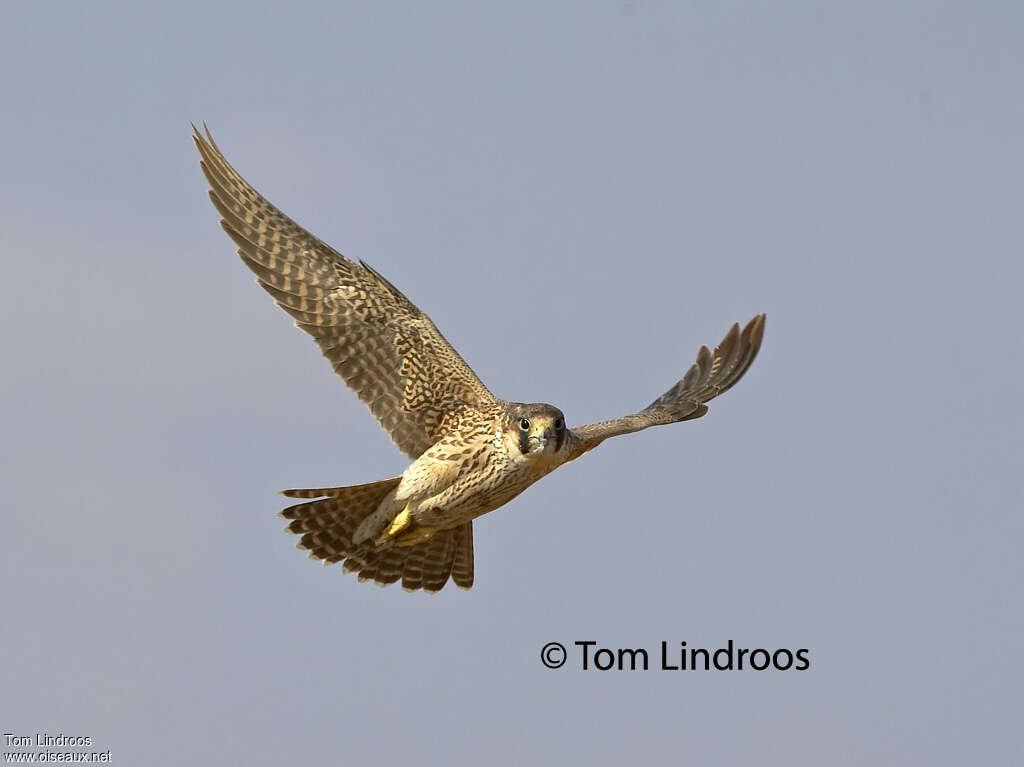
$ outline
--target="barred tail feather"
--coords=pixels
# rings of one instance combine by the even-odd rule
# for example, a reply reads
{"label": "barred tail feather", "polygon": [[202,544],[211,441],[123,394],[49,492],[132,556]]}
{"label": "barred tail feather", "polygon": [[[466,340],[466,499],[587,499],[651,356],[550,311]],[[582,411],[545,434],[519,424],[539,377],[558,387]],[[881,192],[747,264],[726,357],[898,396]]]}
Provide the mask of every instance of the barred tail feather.
{"label": "barred tail feather", "polygon": [[473,582],[473,550],[471,522],[452,529],[439,531],[428,540],[414,546],[377,549],[371,541],[356,546],[351,540],[360,522],[375,511],[380,503],[400,482],[400,476],[368,484],[345,487],[285,490],[283,494],[290,497],[318,499],[294,505],[278,513],[290,521],[284,530],[301,535],[298,546],[309,550],[310,558],[320,560],[324,565],[342,562],[344,571],[357,573],[360,580],[372,580],[383,586],[401,580],[405,590],[439,591],[451,577],[458,586],[469,589]]}

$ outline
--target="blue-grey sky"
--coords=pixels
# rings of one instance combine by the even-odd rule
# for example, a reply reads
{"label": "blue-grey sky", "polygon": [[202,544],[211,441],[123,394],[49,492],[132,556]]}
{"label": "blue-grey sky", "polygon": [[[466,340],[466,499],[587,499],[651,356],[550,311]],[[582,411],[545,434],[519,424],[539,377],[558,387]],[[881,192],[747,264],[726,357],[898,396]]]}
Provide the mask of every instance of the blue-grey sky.
{"label": "blue-grey sky", "polygon": [[[1,730],[87,735],[118,764],[382,764],[413,756],[447,764],[591,763],[944,764],[1020,762],[1021,596],[1021,339],[1024,15],[1017,3],[637,3],[579,3],[4,3],[0,36],[4,120],[0,228],[4,281],[0,418],[4,496]],[[281,530],[279,488],[360,483],[401,473],[406,461],[306,338],[255,284],[217,224],[190,138],[189,120],[207,120],[227,158],[275,204],[350,257],[368,260],[423,308],[499,397],[556,403],[576,425],[642,408],[683,374],[701,343],[715,344],[731,323],[768,312],[766,342],[752,370],[700,420],[612,440],[476,523],[476,587],[428,595],[374,587],[308,561]],[[810,648],[807,672],[603,672],[541,666],[541,645],[592,639],[607,647],[717,646]]]}

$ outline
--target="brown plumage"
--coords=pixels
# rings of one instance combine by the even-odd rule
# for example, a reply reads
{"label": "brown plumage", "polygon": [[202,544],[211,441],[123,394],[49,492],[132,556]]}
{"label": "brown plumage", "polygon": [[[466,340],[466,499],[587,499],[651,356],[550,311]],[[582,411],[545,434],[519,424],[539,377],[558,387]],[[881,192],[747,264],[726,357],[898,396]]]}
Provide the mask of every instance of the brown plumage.
{"label": "brown plumage", "polygon": [[213,203],[223,217],[221,223],[259,283],[317,344],[332,366],[368,407],[401,450],[415,460],[401,476],[356,486],[282,491],[286,496],[308,500],[282,510],[289,531],[301,535],[299,545],[325,564],[342,563],[343,568],[385,586],[401,579],[405,588],[438,591],[450,578],[466,589],[474,579],[472,519],[503,505],[550,471],[590,450],[608,438],[654,426],[698,418],[707,412],[706,403],[734,385],[746,372],[760,348],[766,316],[757,314],[742,330],[735,323],[714,352],[702,346],[692,367],[676,385],[639,413],[568,430],[561,411],[551,405],[508,402],[493,396],[427,317],[395,287],[365,263],[351,261],[293,222],[252,188],[227,162],[209,134],[193,131]]}

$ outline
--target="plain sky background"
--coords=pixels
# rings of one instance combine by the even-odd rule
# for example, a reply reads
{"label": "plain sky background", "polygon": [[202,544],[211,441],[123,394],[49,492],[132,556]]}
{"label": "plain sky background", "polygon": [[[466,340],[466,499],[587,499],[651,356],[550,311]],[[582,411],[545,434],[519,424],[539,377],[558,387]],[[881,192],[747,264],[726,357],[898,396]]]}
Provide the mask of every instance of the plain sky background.
{"label": "plain sky background", "polygon": [[[0,14],[3,155],[0,191],[3,524],[0,730],[88,735],[119,764],[386,764],[661,763],[803,765],[1021,763],[1022,649],[1021,339],[1024,16],[1019,3],[320,3],[4,3]],[[374,587],[309,561],[280,529],[278,488],[358,483],[398,474],[408,463],[306,338],[257,286],[216,222],[188,125],[206,119],[229,160],[275,204],[350,257],[366,259],[421,306],[499,397],[556,403],[576,425],[642,408],[683,374],[701,343],[715,344],[731,323],[768,312],[764,349],[748,375],[701,420],[613,440],[476,523],[476,587],[428,595]],[[594,639],[606,647],[717,646],[810,648],[808,672],[582,672],[575,658],[557,672],[540,665],[542,644]]]}

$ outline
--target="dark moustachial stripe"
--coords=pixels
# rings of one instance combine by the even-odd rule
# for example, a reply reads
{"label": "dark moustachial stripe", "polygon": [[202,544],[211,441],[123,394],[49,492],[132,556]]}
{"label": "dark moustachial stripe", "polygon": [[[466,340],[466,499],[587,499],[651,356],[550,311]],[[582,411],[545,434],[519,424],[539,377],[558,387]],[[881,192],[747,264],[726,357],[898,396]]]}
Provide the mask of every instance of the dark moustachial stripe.
{"label": "dark moustachial stripe", "polygon": [[519,429],[517,424],[519,439],[519,448],[521,453],[525,455],[529,453],[529,432]]}

